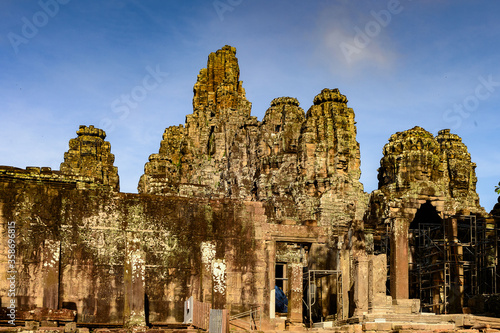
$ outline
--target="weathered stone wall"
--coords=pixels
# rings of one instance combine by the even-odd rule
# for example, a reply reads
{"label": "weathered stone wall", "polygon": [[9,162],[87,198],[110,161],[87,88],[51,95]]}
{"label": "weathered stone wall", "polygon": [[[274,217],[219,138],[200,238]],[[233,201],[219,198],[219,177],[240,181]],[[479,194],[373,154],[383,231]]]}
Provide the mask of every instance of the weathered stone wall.
{"label": "weathered stone wall", "polygon": [[[17,259],[17,304],[19,309],[42,307],[54,309],[64,307],[77,310],[79,323],[108,323],[132,325],[144,325],[146,320],[150,322],[183,322],[183,302],[190,297],[230,309],[235,313],[247,310],[253,305],[259,305],[267,317],[271,310],[271,292],[274,288],[274,262],[278,260],[294,263],[297,258],[291,251],[289,258],[276,256],[276,244],[290,244],[295,248],[300,244],[308,244],[303,255],[308,259],[297,263],[315,269],[337,269],[337,257],[325,244],[328,240],[327,229],[318,226],[269,224],[262,203],[238,201],[229,199],[203,199],[118,193],[104,188],[79,190],[74,186],[27,181],[23,170],[11,171],[11,178],[0,177],[0,196],[2,235],[0,267],[7,267],[7,225],[9,221],[16,221]],[[214,264],[223,263],[224,280],[214,278]],[[3,278],[0,282],[0,294],[7,295],[8,281]],[[223,290],[221,296],[217,298],[217,290]],[[293,309],[301,311],[301,305]]]}
{"label": "weathered stone wall", "polygon": [[[263,304],[263,290],[266,279],[254,277],[265,273],[267,267],[255,264],[257,256],[264,256],[255,238],[254,221],[258,221],[259,212],[249,209],[244,203],[227,200],[190,199],[171,197],[124,194],[100,190],[73,190],[52,188],[46,183],[27,185],[22,183],[0,182],[0,196],[2,204],[2,255],[0,265],[6,268],[6,221],[16,221],[17,259],[17,294],[20,307],[45,307],[56,308],[73,304],[77,309],[79,322],[120,323],[143,319],[145,314],[135,313],[138,309],[144,311],[144,298],[146,294],[149,311],[149,322],[178,322],[183,320],[183,301],[193,294],[200,300],[211,301],[212,276],[204,274],[202,262],[202,244],[209,242],[214,245],[214,258],[224,259],[227,265],[228,280],[239,279],[240,283],[232,285],[228,303],[243,308],[251,304]],[[0,281],[1,294],[7,295],[7,279]]]}

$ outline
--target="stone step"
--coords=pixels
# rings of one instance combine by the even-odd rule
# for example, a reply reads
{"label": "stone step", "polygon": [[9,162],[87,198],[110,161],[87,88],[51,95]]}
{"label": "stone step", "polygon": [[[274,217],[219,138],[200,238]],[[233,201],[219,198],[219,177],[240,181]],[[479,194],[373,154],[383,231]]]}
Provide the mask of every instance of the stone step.
{"label": "stone step", "polygon": [[374,322],[378,320],[384,320],[387,322],[406,322],[421,323],[438,324],[436,323],[460,322],[460,315],[445,315],[423,314],[400,314],[397,313],[393,314],[370,314],[364,315],[362,320],[365,322]]}

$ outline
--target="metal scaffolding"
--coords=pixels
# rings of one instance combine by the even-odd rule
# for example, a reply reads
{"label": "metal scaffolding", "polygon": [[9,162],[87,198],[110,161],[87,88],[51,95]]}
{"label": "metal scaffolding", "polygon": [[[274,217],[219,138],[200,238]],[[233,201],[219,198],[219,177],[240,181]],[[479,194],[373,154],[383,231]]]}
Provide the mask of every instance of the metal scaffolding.
{"label": "metal scaffolding", "polygon": [[469,299],[480,294],[496,294],[499,277],[497,270],[498,238],[497,240],[498,230],[493,220],[478,219],[472,215],[455,215],[446,217],[441,223],[419,223],[417,228],[409,230],[411,258],[410,265],[410,297],[420,298],[422,311],[438,313],[453,313],[462,312],[467,305]]}
{"label": "metal scaffolding", "polygon": [[342,281],[342,272],[338,270],[308,270],[306,275],[304,273],[304,289],[307,293],[304,302],[304,304],[307,310],[307,319],[311,328],[313,325],[313,321],[312,308],[317,302],[321,302],[321,296],[319,293],[321,288],[318,287],[318,283],[324,278],[331,277],[335,278],[335,285],[337,301],[337,307],[336,320],[343,320],[343,304]]}

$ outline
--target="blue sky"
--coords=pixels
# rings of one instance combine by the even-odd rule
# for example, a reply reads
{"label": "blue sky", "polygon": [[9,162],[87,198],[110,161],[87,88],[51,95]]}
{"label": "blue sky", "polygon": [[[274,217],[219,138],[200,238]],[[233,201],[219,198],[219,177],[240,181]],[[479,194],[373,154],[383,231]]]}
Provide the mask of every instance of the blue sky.
{"label": "blue sky", "polygon": [[[116,158],[122,192],[136,192],[137,183],[150,154],[157,153],[164,128],[184,123],[185,115],[192,113],[192,89],[200,69],[206,66],[208,54],[227,44],[236,47],[241,75],[248,98],[253,104],[252,114],[261,120],[272,98],[283,96],[297,97],[306,112],[315,96],[324,88],[339,88],[355,111],[361,154],[362,183],[368,193],[377,188],[377,172],[384,145],[392,134],[418,125],[436,135],[438,130],[446,128],[461,136],[477,166],[478,190],[482,205],[490,212],[497,198],[493,188],[500,180],[499,109],[500,105],[500,1],[412,1],[408,0],[372,1],[268,1],[246,0],[162,1],[3,0],[0,6],[0,164],[19,167],[46,166],[58,169],[69,144],[80,124],[104,127]],[[122,96],[134,94],[135,99],[126,103]]]}

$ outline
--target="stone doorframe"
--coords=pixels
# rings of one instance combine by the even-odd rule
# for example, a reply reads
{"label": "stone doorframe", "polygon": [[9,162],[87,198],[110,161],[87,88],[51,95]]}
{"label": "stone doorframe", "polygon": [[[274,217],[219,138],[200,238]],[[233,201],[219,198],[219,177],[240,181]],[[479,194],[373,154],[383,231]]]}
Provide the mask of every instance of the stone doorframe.
{"label": "stone doorframe", "polygon": [[389,213],[391,222],[390,233],[390,288],[392,299],[409,299],[409,240],[408,233],[411,222],[414,220],[416,213],[425,202],[430,202],[435,208],[440,217],[444,219],[444,198],[440,197],[420,196],[420,199],[412,199],[402,200],[394,204]]}

